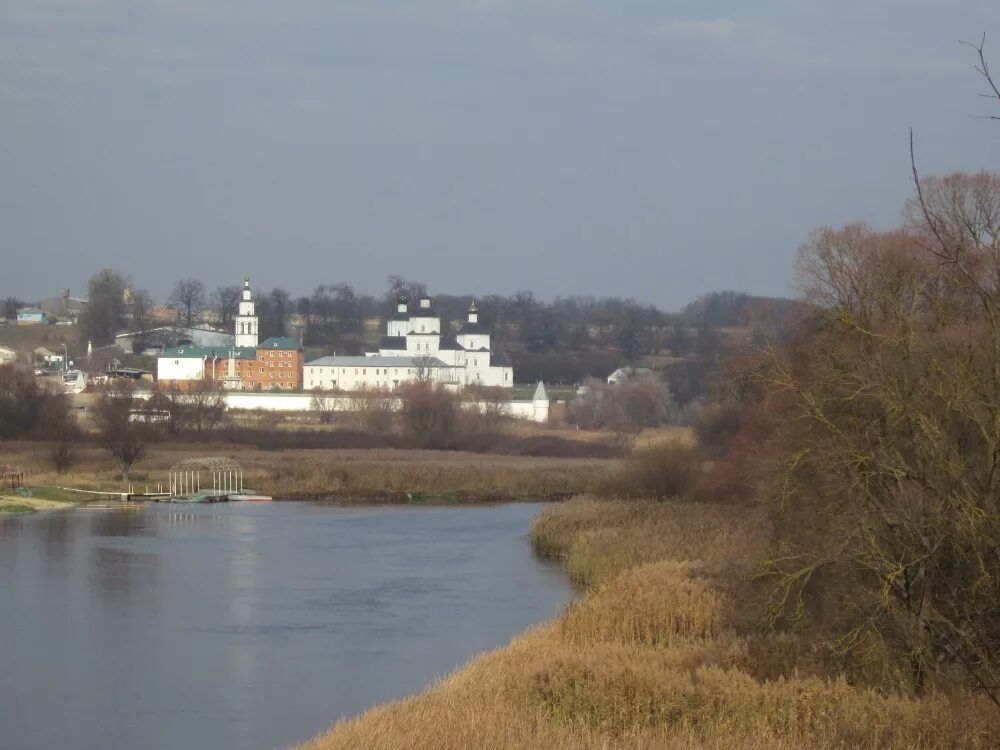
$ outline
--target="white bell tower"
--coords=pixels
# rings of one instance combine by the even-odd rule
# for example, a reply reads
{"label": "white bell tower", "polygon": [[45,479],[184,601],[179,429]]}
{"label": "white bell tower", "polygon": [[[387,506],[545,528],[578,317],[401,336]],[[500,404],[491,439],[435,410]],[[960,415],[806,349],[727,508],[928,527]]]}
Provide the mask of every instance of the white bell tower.
{"label": "white bell tower", "polygon": [[255,312],[255,305],[253,301],[249,278],[245,278],[237,315],[235,319],[235,347],[251,347],[256,348],[258,344],[258,319]]}

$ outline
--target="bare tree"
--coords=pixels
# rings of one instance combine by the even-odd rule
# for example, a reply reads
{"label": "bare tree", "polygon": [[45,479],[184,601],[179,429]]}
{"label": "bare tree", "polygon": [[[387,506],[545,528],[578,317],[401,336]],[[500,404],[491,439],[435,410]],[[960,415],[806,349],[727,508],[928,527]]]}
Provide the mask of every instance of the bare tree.
{"label": "bare tree", "polygon": [[232,325],[238,313],[241,294],[241,287],[233,285],[218,287],[213,294],[213,303],[219,324],[224,327],[228,327]]}
{"label": "bare tree", "polygon": [[365,391],[352,392],[349,398],[352,412],[365,429],[377,434],[385,434],[391,432],[398,400],[396,396],[386,390]]}
{"label": "bare tree", "polygon": [[426,382],[416,382],[401,389],[401,418],[406,429],[426,446],[432,448],[448,448],[453,446],[460,429],[461,406],[457,396],[442,386]]}
{"label": "bare tree", "polygon": [[960,174],[918,183],[917,212],[912,230],[880,233],[859,226],[817,232],[803,250],[800,274],[814,313],[788,345],[768,345],[750,371],[746,387],[761,387],[766,407],[759,415],[771,420],[769,444],[759,450],[774,500],[775,551],[764,568],[775,584],[769,614],[774,622],[806,624],[815,608],[823,608],[822,624],[835,632],[834,645],[845,654],[862,655],[877,649],[904,667],[908,685],[919,693],[932,676],[959,681],[982,690],[1000,707],[1000,601],[996,587],[1000,542],[1000,231],[1000,178]]}
{"label": "bare tree", "polygon": [[4,299],[2,305],[2,317],[8,320],[16,319],[18,309],[24,306],[23,301],[13,296],[9,296]]}
{"label": "bare tree", "polygon": [[321,424],[328,424],[334,422],[336,415],[336,409],[337,397],[318,392],[313,395],[310,401],[310,410],[316,414]]}
{"label": "bare tree", "polygon": [[470,402],[466,408],[466,415],[470,430],[493,435],[501,432],[506,421],[510,416],[510,394],[507,389],[500,387],[471,387],[465,391],[464,397]]}
{"label": "bare tree", "polygon": [[129,312],[133,325],[136,330],[145,330],[150,326],[152,310],[154,305],[151,295],[145,290],[137,290],[132,293],[129,306]]}
{"label": "bare tree", "polygon": [[168,300],[169,304],[177,309],[179,317],[185,325],[190,326],[194,323],[204,309],[206,300],[206,293],[204,283],[191,277],[177,282]]}
{"label": "bare tree", "polygon": [[129,474],[134,465],[146,456],[149,444],[156,434],[156,428],[143,421],[133,419],[136,402],[133,385],[126,380],[116,378],[105,392],[98,397],[94,406],[94,418],[97,428],[98,441],[111,455],[117,463],[123,480],[128,482]]}
{"label": "bare tree", "polygon": [[93,341],[95,345],[111,342],[116,333],[124,326],[126,315],[125,291],[127,287],[127,279],[121,274],[111,269],[105,269],[91,276],[88,285],[89,300],[80,322],[84,339]]}
{"label": "bare tree", "polygon": [[434,381],[436,358],[429,355],[422,355],[414,358],[415,381],[429,383]]}
{"label": "bare tree", "polygon": [[201,434],[211,432],[225,420],[226,402],[224,392],[220,384],[213,381],[198,381],[193,383],[175,398],[180,404],[180,418],[179,423],[182,428]]}
{"label": "bare tree", "polygon": [[[988,92],[981,95],[985,98],[992,99],[1000,103],[1000,89],[991,72],[984,52],[986,40],[986,34],[984,33],[979,43],[975,43],[964,41],[961,43],[970,47],[977,53],[978,59],[976,70],[985,81],[987,86]],[[994,120],[1000,120],[1000,116],[996,115],[988,115],[984,117]]]}

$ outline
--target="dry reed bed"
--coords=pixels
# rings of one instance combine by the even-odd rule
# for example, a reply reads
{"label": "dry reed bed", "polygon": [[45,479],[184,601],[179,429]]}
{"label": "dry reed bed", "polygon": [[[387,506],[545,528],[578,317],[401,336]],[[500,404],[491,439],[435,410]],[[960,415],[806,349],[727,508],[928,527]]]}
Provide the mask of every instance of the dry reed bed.
{"label": "dry reed bed", "polygon": [[766,651],[735,632],[733,618],[740,598],[733,595],[764,538],[764,527],[751,511],[710,505],[627,503],[578,498],[545,511],[535,524],[533,537],[540,550],[565,558],[576,578],[588,584],[587,594],[554,623],[528,632],[506,647],[484,655],[420,695],[373,709],[359,717],[338,722],[328,733],[300,746],[300,750],[331,750],[335,748],[690,748],[751,750],[805,748],[984,748],[1000,746],[1000,722],[995,708],[971,695],[935,693],[920,699],[851,686],[842,677],[799,674],[793,668],[767,681],[753,676],[775,667],[756,663]]}
{"label": "dry reed bed", "polygon": [[[282,498],[403,499],[407,494],[474,499],[504,499],[564,497],[586,490],[598,483],[619,462],[603,459],[542,458],[421,450],[365,449],[302,449],[269,451],[211,442],[201,444],[181,443],[160,443],[153,446],[148,457],[133,469],[131,480],[138,488],[166,484],[169,467],[181,459],[225,454],[238,460],[245,469],[245,486]],[[87,443],[78,448],[76,464],[63,475],[52,470],[45,444],[22,442],[0,443],[0,463],[20,464],[27,472],[27,484],[117,490],[123,486],[107,453]]]}

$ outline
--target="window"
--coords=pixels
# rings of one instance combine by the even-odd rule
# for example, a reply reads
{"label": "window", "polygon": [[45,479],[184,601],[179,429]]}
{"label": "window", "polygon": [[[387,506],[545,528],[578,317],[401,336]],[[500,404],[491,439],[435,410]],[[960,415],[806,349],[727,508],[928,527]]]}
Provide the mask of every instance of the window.
{"label": "window", "polygon": [[179,365],[179,360],[175,360],[174,363],[175,365]]}

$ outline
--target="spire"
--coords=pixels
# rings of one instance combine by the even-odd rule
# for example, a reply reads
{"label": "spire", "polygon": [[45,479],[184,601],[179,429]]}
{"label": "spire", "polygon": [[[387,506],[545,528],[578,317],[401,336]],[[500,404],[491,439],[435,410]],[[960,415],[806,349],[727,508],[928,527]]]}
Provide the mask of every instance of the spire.
{"label": "spire", "polygon": [[548,402],[548,396],[546,390],[542,381],[539,381],[532,400],[535,401],[541,401]]}
{"label": "spire", "polygon": [[399,295],[397,302],[397,311],[400,313],[404,313],[408,312],[408,301],[406,295]]}
{"label": "spire", "polygon": [[478,323],[478,309],[476,305],[474,299],[469,306],[468,313],[468,323]]}

